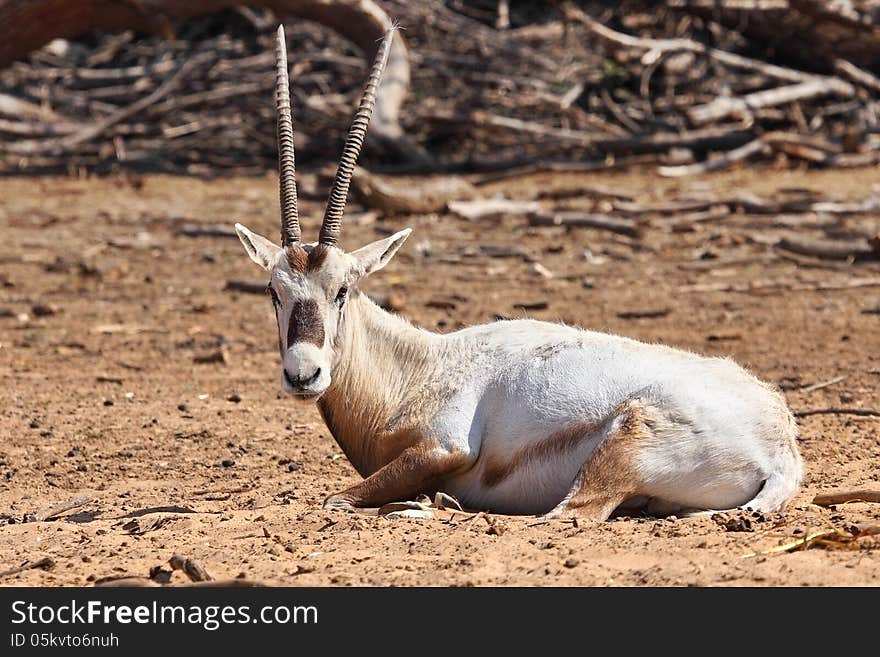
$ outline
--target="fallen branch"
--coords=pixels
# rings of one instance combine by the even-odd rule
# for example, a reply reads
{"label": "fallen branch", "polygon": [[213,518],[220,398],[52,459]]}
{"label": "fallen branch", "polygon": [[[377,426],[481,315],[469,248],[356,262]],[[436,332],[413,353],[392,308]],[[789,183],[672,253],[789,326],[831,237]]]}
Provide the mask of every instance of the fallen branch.
{"label": "fallen branch", "polygon": [[746,115],[756,110],[832,94],[842,97],[851,97],[856,93],[851,84],[835,78],[814,78],[797,84],[754,92],[741,98],[733,97],[729,98],[721,97],[707,104],[694,107],[686,112],[692,124],[698,126],[717,121],[735,114]]}
{"label": "fallen branch", "polygon": [[480,110],[474,110],[465,114],[460,114],[448,112],[435,112],[422,118],[461,125],[482,127],[497,128],[512,132],[531,134],[540,137],[554,139],[581,145],[588,146],[602,139],[610,139],[611,135],[543,125],[539,123],[495,114]]}
{"label": "fallen branch", "polygon": [[745,554],[740,558],[749,558],[761,555],[769,555],[785,553],[808,549],[814,545],[839,549],[850,549],[858,547],[857,540],[864,537],[876,535],[880,527],[876,526],[869,526],[865,527],[856,527],[854,531],[849,531],[837,528],[823,529],[806,533],[803,537],[798,538],[762,551],[758,553],[753,552]]}
{"label": "fallen branch", "polygon": [[267,291],[266,284],[264,283],[246,281],[232,280],[228,280],[223,289],[227,291],[235,291],[250,294],[258,294],[265,295]]}
{"label": "fallen branch", "polygon": [[70,150],[83,143],[91,140],[103,134],[107,129],[142,111],[160,100],[176,89],[197,63],[196,59],[191,59],[183,64],[171,77],[150,94],[102,119],[70,135],[55,140],[36,142],[21,142],[6,146],[10,152],[21,154],[50,153],[57,155]]}
{"label": "fallen branch", "polygon": [[57,126],[72,126],[76,125],[71,121],[44,106],[29,102],[8,94],[0,93],[0,114],[9,117],[17,119],[28,119],[41,122],[51,123]]}
{"label": "fallen branch", "polygon": [[617,218],[601,214],[590,214],[574,211],[565,211],[567,212],[545,213],[536,212],[529,215],[528,220],[530,226],[563,226],[569,228],[589,228],[608,231],[632,237],[639,237],[642,231],[641,226],[632,220],[623,218]]}
{"label": "fallen branch", "polygon": [[478,110],[467,113],[460,113],[437,111],[422,115],[422,119],[447,123],[459,128],[463,126],[471,127],[496,128],[506,131],[530,134],[542,138],[593,148],[606,153],[643,153],[662,152],[674,147],[721,147],[740,144],[755,135],[753,131],[744,129],[740,124],[733,126],[723,125],[676,132],[657,132],[645,135],[620,136],[544,125],[540,123],[502,116]]}
{"label": "fallen branch", "polygon": [[541,208],[540,204],[534,201],[522,201],[503,198],[494,198],[490,199],[480,199],[469,201],[450,201],[447,206],[449,211],[469,221],[478,221],[506,215],[520,215],[539,212]]}
{"label": "fallen branch", "polygon": [[694,212],[705,211],[716,205],[725,204],[726,200],[699,199],[701,200],[688,200],[663,202],[654,204],[645,204],[629,201],[616,201],[612,203],[613,209],[619,213],[632,216],[641,216],[645,214],[669,214],[674,215],[683,212]]}
{"label": "fallen branch", "polygon": [[[837,159],[845,156],[852,157],[854,154],[839,153],[839,147],[823,139],[786,132],[771,131],[742,146],[705,161],[689,165],[671,166],[662,166],[657,170],[661,175],[672,177],[698,174],[718,170],[745,159],[765,149],[781,152],[806,160],[826,164],[833,164]],[[860,157],[867,154],[855,154]],[[817,207],[816,211],[823,211]]]}
{"label": "fallen branch", "polygon": [[518,178],[554,173],[569,173],[573,174],[600,171],[620,170],[632,166],[655,163],[657,158],[653,155],[634,156],[610,159],[606,158],[600,160],[572,161],[546,160],[541,158],[521,157],[504,160],[470,159],[448,164],[443,170],[449,172],[470,172],[469,180],[478,187]]}
{"label": "fallen branch", "polygon": [[825,239],[796,235],[792,235],[781,239],[776,243],[775,247],[799,254],[829,259],[845,259],[875,256],[880,256],[880,250],[867,239]]}
{"label": "fallen branch", "polygon": [[663,54],[673,52],[690,52],[707,55],[719,62],[738,68],[755,71],[774,78],[794,82],[802,82],[818,77],[810,74],[784,67],[774,65],[714,48],[710,48],[699,42],[685,38],[667,39],[639,38],[616,31],[600,23],[572,5],[567,5],[564,10],[567,18],[582,23],[596,34],[609,42],[624,46],[647,51],[642,63],[654,62]]}
{"label": "fallen branch", "polygon": [[516,245],[512,246],[489,244],[480,244],[476,245],[466,244],[458,248],[456,251],[466,258],[478,257],[499,258],[518,258],[527,263],[534,263],[535,259],[525,247]]}
{"label": "fallen branch", "polygon": [[826,506],[858,502],[880,503],[880,490],[872,490],[863,489],[851,491],[838,491],[831,493],[819,494],[814,497],[812,503],[819,506]]}
{"label": "fallen branch", "polygon": [[175,229],[175,234],[190,237],[229,237],[234,238],[238,236],[233,227],[221,224],[205,225],[199,224],[184,224]]}
{"label": "fallen branch", "polygon": [[616,312],[616,317],[623,319],[649,319],[665,317],[670,314],[671,310],[669,307],[662,307],[662,308],[625,311]]}
{"label": "fallen branch", "polygon": [[832,156],[827,162],[827,166],[843,168],[855,168],[872,166],[880,164],[880,151],[873,151],[865,153],[842,153]]}
{"label": "fallen branch", "polygon": [[880,417],[880,410],[856,408],[832,407],[827,408],[818,408],[798,410],[794,412],[794,417],[803,417],[828,414],[837,415],[849,415],[867,417]]}
{"label": "fallen branch", "polygon": [[746,159],[762,151],[767,146],[763,138],[758,138],[738,148],[732,150],[724,154],[696,164],[672,166],[662,166],[658,168],[658,173],[663,176],[670,177],[679,177],[710,172],[725,168],[736,162]]}
{"label": "fallen branch", "polygon": [[405,180],[376,175],[360,167],[356,167],[352,180],[352,190],[355,197],[364,207],[377,210],[385,214],[420,214],[443,211],[450,201],[474,198],[476,189],[464,179],[457,177],[437,177],[415,180],[411,178]]}
{"label": "fallen branch", "polygon": [[40,569],[49,570],[53,568],[55,564],[54,560],[49,557],[42,557],[42,558],[32,561],[26,563],[21,566],[13,568],[0,572],[0,578],[6,577],[33,569]]}
{"label": "fallen branch", "polygon": [[213,579],[201,565],[192,558],[183,556],[175,553],[168,562],[173,570],[180,570],[193,582],[200,582],[213,581]]}
{"label": "fallen branch", "polygon": [[66,512],[80,507],[91,502],[94,498],[90,496],[83,496],[72,499],[68,501],[49,506],[35,513],[33,517],[36,522],[46,521]]}
{"label": "fallen branch", "polygon": [[173,586],[183,588],[189,587],[196,588],[256,588],[270,586],[267,584],[259,581],[242,578],[233,578],[235,579],[200,581],[195,581],[188,583],[179,584]]}
{"label": "fallen branch", "polygon": [[670,226],[673,231],[686,231],[695,229],[693,224],[704,223],[721,219],[731,214],[731,208],[726,205],[713,205],[709,209],[684,214],[677,218]]}
{"label": "fallen branch", "polygon": [[112,575],[94,580],[93,587],[112,588],[137,588],[158,587],[162,585],[147,577],[127,575]]}
{"label": "fallen branch", "polygon": [[657,132],[650,134],[616,138],[598,139],[594,141],[594,147],[605,153],[651,153],[666,152],[673,148],[714,149],[737,147],[754,138],[754,131],[743,128],[740,124],[732,125],[724,124],[691,130],[684,130],[677,132]]}
{"label": "fallen branch", "polygon": [[837,58],[834,62],[834,67],[837,72],[846,76],[854,82],[872,90],[880,92],[880,78],[864,70],[841,58]]}
{"label": "fallen branch", "polygon": [[833,378],[829,380],[816,383],[799,389],[800,392],[806,393],[811,392],[828,387],[835,384],[843,381],[849,378],[845,375],[841,375]]}
{"label": "fallen branch", "polygon": [[880,287],[880,278],[857,278],[846,281],[836,282],[793,284],[786,281],[758,281],[742,284],[720,283],[699,284],[679,286],[678,290],[685,293],[702,292],[733,292],[748,293],[769,290],[796,291],[832,291],[868,287]]}

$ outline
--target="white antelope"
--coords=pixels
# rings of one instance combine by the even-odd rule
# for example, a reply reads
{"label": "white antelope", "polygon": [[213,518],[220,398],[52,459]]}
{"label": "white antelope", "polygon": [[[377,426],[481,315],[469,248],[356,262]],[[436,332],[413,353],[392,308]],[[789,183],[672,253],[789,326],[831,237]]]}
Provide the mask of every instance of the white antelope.
{"label": "white antelope", "polygon": [[249,256],[271,274],[268,286],[277,319],[284,391],[316,402],[328,428],[364,481],[325,499],[324,508],[373,507],[441,489],[457,497],[466,507],[510,514],[575,514],[602,521],[617,508],[643,508],[653,513],[680,513],[748,507],[765,512],[781,509],[796,493],[802,473],[795,421],[780,393],[730,360],[703,357],[680,350],[556,324],[529,320],[501,321],[445,334],[431,333],[379,308],[356,288],[362,278],[384,267],[410,234],[410,228],[349,253],[337,244],[350,178],[367,129],[394,30],[390,29],[381,45],[343,150],[317,243],[302,243],[297,217],[293,139],[284,33],[279,27],[276,57],[282,247],[236,223],[236,230]]}

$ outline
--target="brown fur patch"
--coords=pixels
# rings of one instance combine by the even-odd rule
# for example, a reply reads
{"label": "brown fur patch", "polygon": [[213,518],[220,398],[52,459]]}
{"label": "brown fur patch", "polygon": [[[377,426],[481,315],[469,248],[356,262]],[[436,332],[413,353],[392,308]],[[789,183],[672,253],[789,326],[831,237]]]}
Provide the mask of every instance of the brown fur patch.
{"label": "brown fur patch", "polygon": [[[343,400],[334,397],[331,391],[318,400],[318,407],[326,425],[349,460],[363,477],[367,477],[400,456],[407,449],[415,446],[423,439],[422,432],[413,428],[403,428],[395,430],[384,430],[375,428],[368,414],[351,413],[351,407],[356,405],[350,397]],[[338,404],[344,405],[341,409]],[[368,409],[374,411],[379,409]]]}
{"label": "brown fur patch", "polygon": [[288,263],[292,271],[298,272],[303,274],[317,270],[323,265],[329,251],[329,247],[318,243],[309,253],[300,245],[291,245],[286,248],[286,255]]}
{"label": "brown fur patch", "polygon": [[308,254],[301,246],[295,245],[286,247],[286,255],[288,264],[292,271],[301,273],[305,273],[308,268]]}
{"label": "brown fur patch", "polygon": [[525,463],[532,461],[542,461],[552,457],[561,455],[570,451],[590,434],[594,433],[600,429],[608,420],[575,423],[550,435],[538,442],[520,449],[508,460],[501,462],[489,460],[484,468],[482,476],[482,483],[487,486],[496,486],[508,477]]}
{"label": "brown fur patch", "polygon": [[288,325],[287,342],[288,348],[298,342],[308,342],[323,348],[325,336],[323,322],[318,307],[317,302],[312,299],[307,299],[303,301],[294,303]]}
{"label": "brown fur patch", "polygon": [[[423,439],[423,429],[441,406],[457,389],[453,381],[436,373],[437,359],[425,341],[425,334],[403,320],[385,313],[355,289],[351,292],[348,303],[348,318],[338,339],[342,355],[333,371],[333,382],[318,402],[318,407],[330,432],[358,473],[367,477],[396,458],[405,450]],[[400,376],[405,371],[410,376]]]}
{"label": "brown fur patch", "polygon": [[329,247],[322,244],[318,244],[308,253],[308,271],[316,271],[322,266],[329,252]]}
{"label": "brown fur patch", "polygon": [[368,507],[379,506],[388,502],[413,499],[419,493],[431,491],[445,479],[467,464],[466,455],[439,451],[434,441],[425,441],[406,449],[396,458],[362,481],[332,497],[344,499],[356,507]]}
{"label": "brown fur patch", "polygon": [[640,484],[633,466],[638,445],[649,433],[653,420],[650,407],[639,401],[629,401],[619,407],[614,415],[622,420],[618,428],[601,443],[576,477],[570,496],[554,513],[573,512],[579,516],[599,521],[605,521],[615,509],[626,500],[641,494]]}

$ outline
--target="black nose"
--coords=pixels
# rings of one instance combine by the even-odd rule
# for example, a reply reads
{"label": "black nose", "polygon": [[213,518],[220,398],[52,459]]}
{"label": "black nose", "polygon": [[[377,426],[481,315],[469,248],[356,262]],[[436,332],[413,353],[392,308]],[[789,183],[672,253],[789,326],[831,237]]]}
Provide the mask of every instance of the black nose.
{"label": "black nose", "polygon": [[296,378],[291,376],[285,368],[283,371],[284,377],[287,383],[292,387],[298,389],[304,388],[315,382],[321,374],[321,369],[319,366],[310,377]]}

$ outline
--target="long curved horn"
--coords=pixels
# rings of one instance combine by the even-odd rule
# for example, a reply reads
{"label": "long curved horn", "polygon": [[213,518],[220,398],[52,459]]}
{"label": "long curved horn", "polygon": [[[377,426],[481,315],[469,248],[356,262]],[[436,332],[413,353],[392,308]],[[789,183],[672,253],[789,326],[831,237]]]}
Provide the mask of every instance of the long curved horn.
{"label": "long curved horn", "polygon": [[343,214],[353,170],[364,141],[371,116],[376,103],[376,96],[381,77],[388,59],[396,26],[392,26],[386,32],[377,54],[345,143],[328,201],[320,231],[319,243],[333,246],[337,244]]}
{"label": "long curved horn", "polygon": [[300,241],[300,229],[298,219],[296,183],[295,176],[294,138],[289,87],[286,43],[283,24],[277,30],[276,55],[276,108],[278,117],[277,130],[280,183],[281,229],[282,245],[287,246]]}

